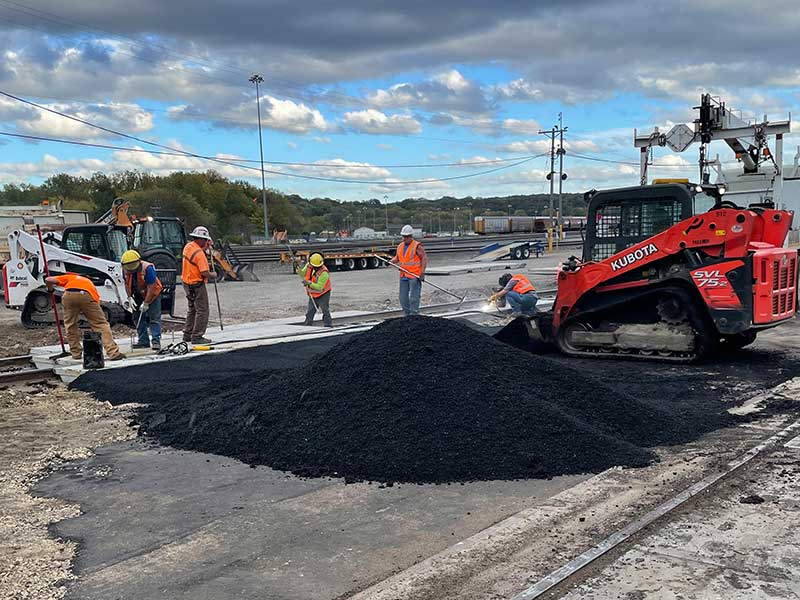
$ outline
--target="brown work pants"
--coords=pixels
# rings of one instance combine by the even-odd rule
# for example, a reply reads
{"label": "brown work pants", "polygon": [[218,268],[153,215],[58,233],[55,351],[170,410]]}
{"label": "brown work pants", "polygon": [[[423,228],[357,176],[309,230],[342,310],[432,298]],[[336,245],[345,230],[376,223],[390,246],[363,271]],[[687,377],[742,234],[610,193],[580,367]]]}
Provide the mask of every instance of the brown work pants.
{"label": "brown work pants", "polygon": [[184,341],[190,341],[195,338],[201,337],[205,334],[209,318],[209,301],[206,283],[199,284],[191,286],[186,284],[183,285],[188,305],[186,323],[183,332],[183,337]]}
{"label": "brown work pants", "polygon": [[99,304],[88,293],[72,291],[66,291],[62,297],[62,302],[66,334],[72,356],[76,359],[81,359],[82,351],[80,330],[78,324],[82,313],[92,330],[101,334],[103,346],[109,358],[113,358],[120,354],[120,350],[114,340],[110,326]]}

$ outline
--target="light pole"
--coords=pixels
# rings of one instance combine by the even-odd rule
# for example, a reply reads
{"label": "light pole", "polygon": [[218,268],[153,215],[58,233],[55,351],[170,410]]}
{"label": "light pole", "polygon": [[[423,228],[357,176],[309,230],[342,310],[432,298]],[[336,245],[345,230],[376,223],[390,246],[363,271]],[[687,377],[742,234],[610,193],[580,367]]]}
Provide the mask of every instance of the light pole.
{"label": "light pole", "polygon": [[511,210],[512,206],[510,203],[508,206],[508,215],[510,218],[511,214]]}
{"label": "light pole", "polygon": [[388,206],[388,195],[384,195],[385,211],[385,226],[387,238],[389,235],[389,227]]}
{"label": "light pole", "polygon": [[262,190],[262,195],[264,222],[264,232],[265,242],[269,240],[269,235],[268,214],[265,181],[264,160],[262,134],[260,112],[260,97],[259,84],[264,82],[262,77],[256,73],[249,78],[249,82],[254,83],[256,90],[257,109],[260,155]]}

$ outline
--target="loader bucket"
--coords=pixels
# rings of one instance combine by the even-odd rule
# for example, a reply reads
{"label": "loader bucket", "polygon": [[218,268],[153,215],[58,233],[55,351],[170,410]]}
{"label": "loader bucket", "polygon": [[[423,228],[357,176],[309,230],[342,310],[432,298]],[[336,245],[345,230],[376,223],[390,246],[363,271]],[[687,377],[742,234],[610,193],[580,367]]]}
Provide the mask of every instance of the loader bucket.
{"label": "loader bucket", "polygon": [[253,263],[241,264],[237,269],[237,277],[239,281],[245,281],[256,282],[260,281],[260,280],[254,271],[254,267]]}
{"label": "loader bucket", "polygon": [[541,313],[531,317],[523,317],[515,318],[493,336],[497,340],[520,349],[532,352],[545,352],[553,348],[551,331],[552,313]]}

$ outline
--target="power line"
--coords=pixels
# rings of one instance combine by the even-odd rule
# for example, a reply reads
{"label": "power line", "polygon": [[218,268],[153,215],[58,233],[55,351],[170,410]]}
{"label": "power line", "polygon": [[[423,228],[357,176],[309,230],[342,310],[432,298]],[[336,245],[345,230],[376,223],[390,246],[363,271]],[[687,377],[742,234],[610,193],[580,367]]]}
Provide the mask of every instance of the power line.
{"label": "power line", "polygon": [[[339,168],[344,169],[357,168],[361,166],[366,166],[378,168],[423,168],[456,167],[495,164],[518,161],[536,157],[531,155],[501,159],[488,159],[484,161],[469,161],[450,163],[392,164],[371,164],[357,165],[349,164],[317,162],[313,163],[289,161],[278,161],[264,160],[266,164],[285,166],[298,166],[316,168]],[[110,150],[171,156],[186,156],[185,152],[181,151],[151,150],[140,148],[134,148],[94,142],[85,142],[67,139],[0,131],[0,135],[15,138],[64,144]],[[260,163],[260,160],[252,159],[237,158],[236,161],[240,163]],[[205,158],[213,158],[206,155],[201,155]]]}
{"label": "power line", "polygon": [[[149,140],[114,130],[38,104],[0,90],[0,94],[20,102],[74,121],[105,132],[150,145],[185,156],[243,169],[260,171],[259,167],[202,155],[157,143]],[[515,162],[479,172],[441,178],[431,178],[427,179],[394,181],[388,180],[358,180],[315,176],[272,170],[264,170],[266,172],[280,176],[312,180],[354,184],[394,185],[394,186],[436,183],[470,178],[488,174],[521,165],[539,156],[532,156]],[[359,168],[363,165],[356,165],[349,168]]]}

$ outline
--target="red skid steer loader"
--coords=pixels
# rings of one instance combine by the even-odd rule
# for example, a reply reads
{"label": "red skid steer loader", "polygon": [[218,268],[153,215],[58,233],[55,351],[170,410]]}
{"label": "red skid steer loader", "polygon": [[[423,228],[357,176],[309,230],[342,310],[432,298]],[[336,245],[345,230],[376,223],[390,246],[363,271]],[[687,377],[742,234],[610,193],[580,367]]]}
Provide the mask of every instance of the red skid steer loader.
{"label": "red skid steer loader", "polygon": [[587,193],[588,207],[587,230],[581,259],[571,257],[557,274],[557,295],[552,311],[517,320],[496,337],[509,339],[520,335],[539,344],[555,345],[562,353],[572,356],[648,358],[679,362],[699,360],[723,347],[741,348],[753,342],[758,332],[789,320],[795,315],[798,251],[783,247],[794,214],[790,211],[775,210],[771,204],[752,205],[746,208],[725,200],[723,186],[671,183]]}

